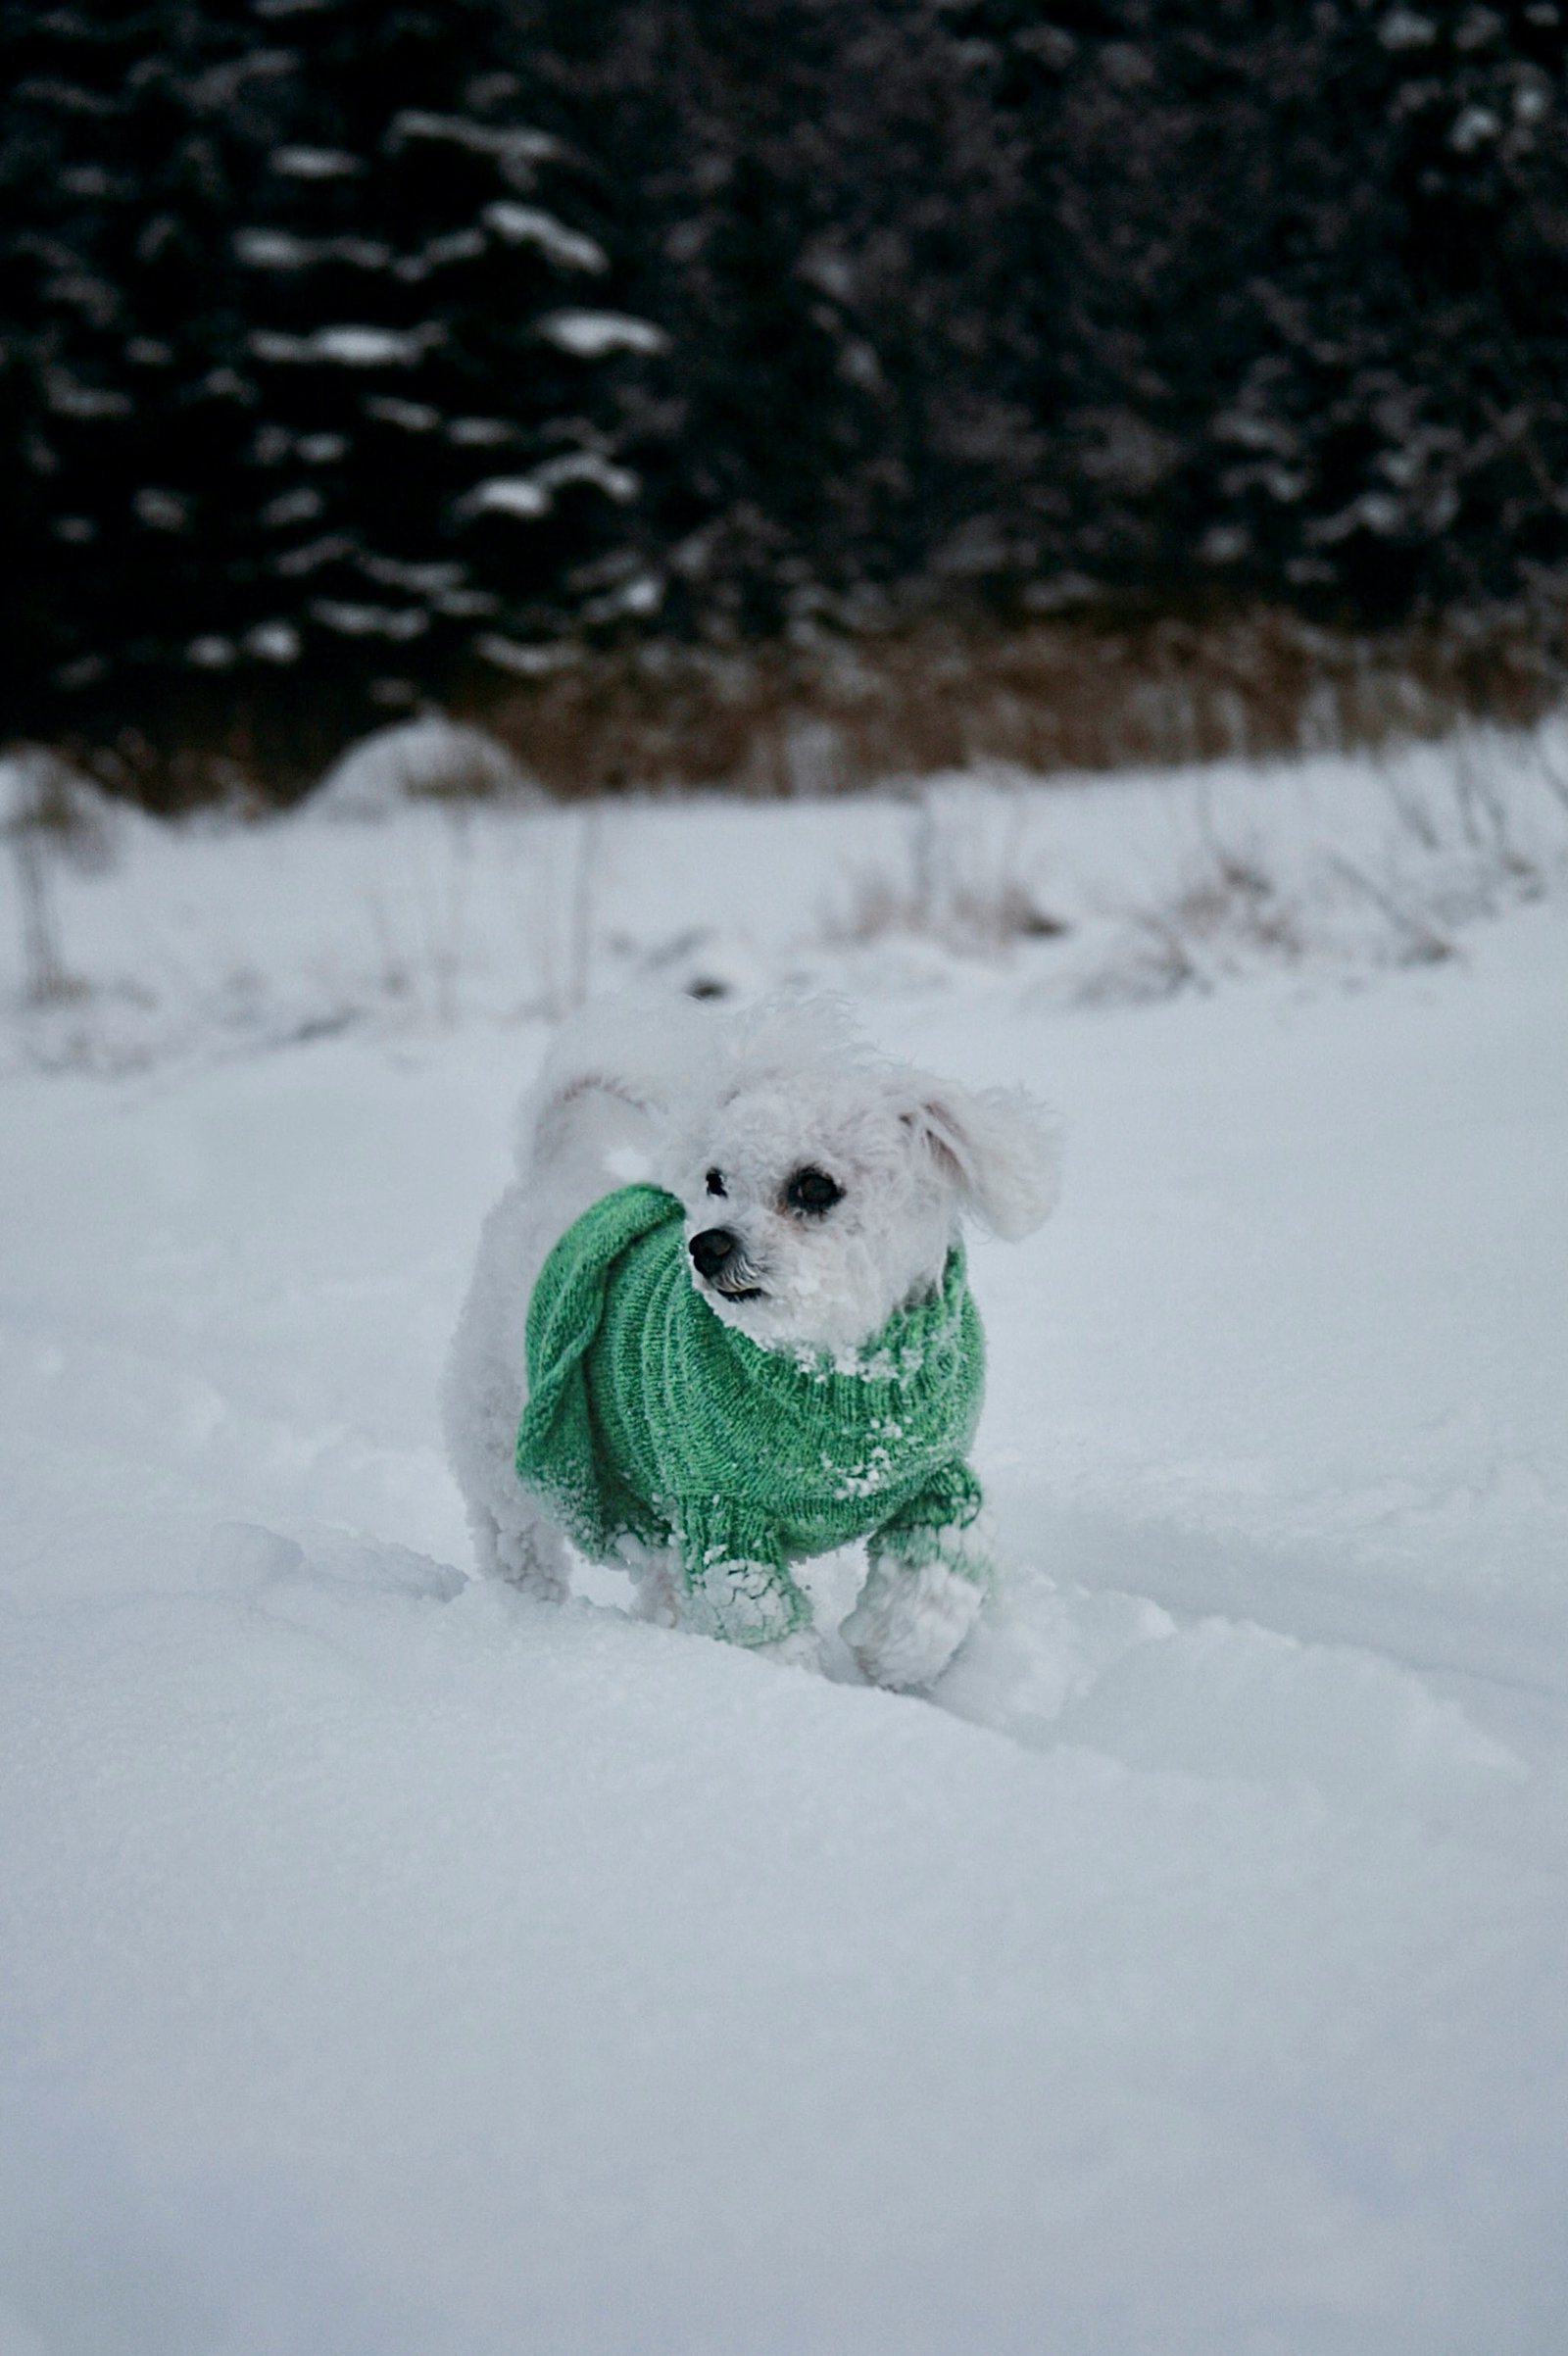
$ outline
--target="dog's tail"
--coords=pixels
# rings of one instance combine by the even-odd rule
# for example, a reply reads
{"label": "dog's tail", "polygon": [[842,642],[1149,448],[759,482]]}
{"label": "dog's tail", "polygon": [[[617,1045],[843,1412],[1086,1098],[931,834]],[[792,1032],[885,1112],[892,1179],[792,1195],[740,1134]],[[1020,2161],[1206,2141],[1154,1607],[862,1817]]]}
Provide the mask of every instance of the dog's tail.
{"label": "dog's tail", "polygon": [[684,997],[626,994],[594,1005],[569,1019],[551,1048],[538,1078],[519,1108],[515,1144],[519,1174],[531,1185],[560,1176],[564,1164],[603,1170],[599,1191],[638,1178],[662,1179],[656,1161],[658,1140],[668,1131],[677,1108],[709,1069],[721,1017],[700,1003]]}

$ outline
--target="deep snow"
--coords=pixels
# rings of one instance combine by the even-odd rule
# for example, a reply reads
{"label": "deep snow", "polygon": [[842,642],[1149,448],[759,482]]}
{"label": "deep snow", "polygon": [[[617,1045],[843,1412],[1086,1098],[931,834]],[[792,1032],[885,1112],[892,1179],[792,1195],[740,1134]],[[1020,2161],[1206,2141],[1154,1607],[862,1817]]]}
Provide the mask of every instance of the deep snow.
{"label": "deep snow", "polygon": [[[461,1513],[435,1440],[434,1380],[543,1023],[434,1019],[507,1006],[435,1003],[270,1054],[213,1052],[283,1037],[161,999],[131,1042],[156,1059],[116,1079],[27,1069],[43,1032],[16,1024],[0,1171],[0,2346],[8,2356],[299,2356],[1022,2351],[1067,2356],[1556,2356],[1568,2338],[1568,924],[1556,889],[1456,933],[1457,956],[1397,971],[1319,955],[1150,1004],[1084,1006],[1058,977],[1090,929],[990,965],[924,941],[860,943],[836,965],[888,1046],[976,1082],[1024,1079],[1061,1109],[1068,1143],[1064,1207],[1030,1245],[974,1252],[993,1365],[979,1458],[1015,1572],[1006,1598],[930,1702],[829,1684],[624,1619],[610,1597],[554,1610],[467,1582]],[[222,945],[221,892],[276,955],[268,1004],[321,1004],[312,954],[354,875],[416,874],[432,813],[289,833],[137,841],[117,871],[62,890],[67,956],[131,965],[206,861],[200,923]],[[744,884],[749,954],[768,957],[905,813],[723,810],[717,849],[691,808],[604,816],[597,857],[653,948],[692,922],[694,843]],[[1168,830],[1150,786],[1104,785],[1049,813],[1059,887]],[[1307,873],[1302,803],[1232,778],[1275,872]],[[505,860],[479,883],[503,937]]]}

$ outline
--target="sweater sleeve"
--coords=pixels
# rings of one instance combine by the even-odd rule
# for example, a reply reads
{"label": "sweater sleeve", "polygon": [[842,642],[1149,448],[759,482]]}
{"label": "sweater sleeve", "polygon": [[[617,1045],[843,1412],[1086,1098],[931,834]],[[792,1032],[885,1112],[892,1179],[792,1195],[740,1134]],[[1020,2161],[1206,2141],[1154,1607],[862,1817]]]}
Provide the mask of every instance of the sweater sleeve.
{"label": "sweater sleeve", "polygon": [[936,1472],[930,1481],[868,1538],[868,1553],[873,1566],[884,1561],[891,1568],[917,1571],[938,1562],[984,1587],[993,1573],[988,1554],[971,1534],[983,1505],[981,1487],[970,1467],[956,1458]]}
{"label": "sweater sleeve", "polygon": [[786,1568],[779,1534],[757,1515],[748,1513],[720,1496],[702,1500],[680,1500],[675,1519],[682,1582],[689,1603],[689,1624],[698,1632],[750,1647],[775,1643],[810,1621],[809,1605]]}

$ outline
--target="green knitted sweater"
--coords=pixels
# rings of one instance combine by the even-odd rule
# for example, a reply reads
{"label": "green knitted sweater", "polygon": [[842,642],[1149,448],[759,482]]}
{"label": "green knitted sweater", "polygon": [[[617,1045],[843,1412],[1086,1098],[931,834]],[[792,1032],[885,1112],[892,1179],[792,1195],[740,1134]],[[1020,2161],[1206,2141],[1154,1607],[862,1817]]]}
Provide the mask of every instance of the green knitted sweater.
{"label": "green knitted sweater", "polygon": [[941,1557],[975,1579],[984,1569],[956,1541],[980,1511],[980,1487],[963,1459],[978,1419],[983,1386],[983,1339],[958,1245],[951,1252],[939,1292],[900,1312],[850,1362],[768,1350],[725,1323],[692,1285],[678,1200],[650,1185],[630,1185],[602,1198],[564,1233],[542,1268],[529,1304],[526,1334],[528,1397],[517,1435],[515,1469],[586,1554],[604,1561],[622,1555],[627,1542],[677,1549],[691,1624],[744,1644],[771,1643],[808,1620],[809,1608],[786,1565],[858,1539],[912,1569]]}

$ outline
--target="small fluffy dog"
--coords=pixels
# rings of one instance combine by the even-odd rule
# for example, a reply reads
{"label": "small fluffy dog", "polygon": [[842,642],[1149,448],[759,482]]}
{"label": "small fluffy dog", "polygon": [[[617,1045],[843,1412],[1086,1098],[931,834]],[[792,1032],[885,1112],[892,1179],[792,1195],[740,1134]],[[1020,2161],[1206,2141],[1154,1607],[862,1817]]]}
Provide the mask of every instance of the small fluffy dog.
{"label": "small fluffy dog", "polygon": [[567,1590],[564,1530],[588,1552],[631,1570],[644,1615],[811,1662],[819,1643],[789,1564],[863,1538],[869,1573],[843,1633],[867,1678],[890,1687],[922,1687],[945,1669],[980,1612],[988,1568],[972,1535],[980,1492],[964,1460],[979,1406],[982,1344],[965,1278],[959,1221],[968,1215],[1007,1240],[1030,1233],[1054,1204],[1057,1161],[1045,1117],[1023,1095],[968,1092],[870,1053],[830,1002],[778,1003],[738,1014],[682,1001],[593,1009],[564,1029],[522,1112],[517,1177],[488,1218],[444,1385],[445,1430],[482,1568],[551,1597]]}

